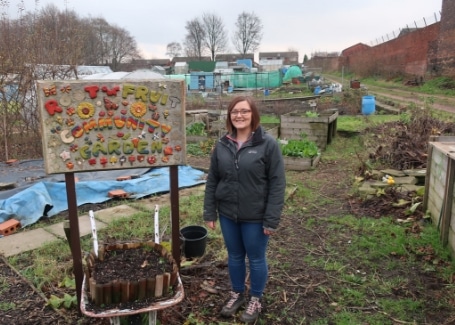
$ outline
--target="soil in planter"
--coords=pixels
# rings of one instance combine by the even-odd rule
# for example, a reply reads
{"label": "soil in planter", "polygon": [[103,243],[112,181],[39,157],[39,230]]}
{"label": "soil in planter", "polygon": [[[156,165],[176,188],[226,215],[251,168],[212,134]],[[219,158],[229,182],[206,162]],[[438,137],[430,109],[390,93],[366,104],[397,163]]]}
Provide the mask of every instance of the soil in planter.
{"label": "soil in planter", "polygon": [[[104,261],[97,260],[93,272],[93,276],[97,283],[101,284],[110,282],[114,280],[124,280],[135,281],[146,278],[153,278],[160,274],[173,272],[173,264],[153,249],[149,247],[140,247],[126,250],[114,250],[106,251],[104,255]],[[97,306],[91,301],[87,302],[85,307],[88,312],[100,313],[112,309],[127,309],[136,310],[146,308],[153,303],[170,299],[175,294],[173,288],[170,288],[169,292],[165,293],[160,297],[147,297],[139,301],[119,303],[105,304],[102,306]]]}

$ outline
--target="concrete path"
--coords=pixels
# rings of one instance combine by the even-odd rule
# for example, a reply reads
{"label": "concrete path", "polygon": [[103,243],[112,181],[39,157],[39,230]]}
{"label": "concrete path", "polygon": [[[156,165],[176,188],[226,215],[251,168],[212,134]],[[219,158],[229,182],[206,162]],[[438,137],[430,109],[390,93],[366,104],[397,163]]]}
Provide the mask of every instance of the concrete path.
{"label": "concrete path", "polygon": [[[38,248],[47,243],[60,240],[66,240],[64,229],[64,222],[60,222],[46,227],[23,231],[11,234],[11,235],[0,238],[0,253],[7,257],[11,256]],[[140,211],[125,205],[118,206],[95,212],[96,226],[98,230],[106,227],[109,222],[121,217],[128,217]],[[80,237],[91,234],[91,227],[90,220],[88,215],[79,216],[79,229]]]}
{"label": "concrete path", "polygon": [[[64,222],[60,222],[52,225],[30,230],[22,231],[6,236],[0,238],[0,255],[8,257],[38,248],[47,243],[60,240],[67,240],[64,231]],[[155,209],[155,205],[164,206],[170,204],[170,198],[169,193],[163,195],[150,197],[139,201],[135,201],[132,205],[138,207],[137,209],[127,205],[121,205],[94,212],[97,230],[104,228],[111,222],[117,219],[122,218],[129,217],[141,211],[148,210],[152,213]],[[79,217],[79,232],[81,237],[91,234],[91,227],[90,220],[88,215],[83,215]],[[205,189],[205,184],[197,186],[179,190],[179,196],[186,195],[197,192],[201,193]]]}

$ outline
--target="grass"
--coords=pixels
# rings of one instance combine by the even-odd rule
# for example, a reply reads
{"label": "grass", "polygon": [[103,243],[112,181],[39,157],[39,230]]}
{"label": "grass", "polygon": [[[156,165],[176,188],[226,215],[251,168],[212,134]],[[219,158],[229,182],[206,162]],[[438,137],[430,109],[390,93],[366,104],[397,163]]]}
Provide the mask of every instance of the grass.
{"label": "grass", "polygon": [[346,115],[342,116],[338,116],[337,121],[337,131],[353,132],[357,132],[356,133],[364,131],[367,128],[373,127],[383,123],[397,121],[403,117],[400,115],[361,115],[351,116]]}
{"label": "grass", "polygon": [[[15,308],[15,304],[13,302],[1,301],[0,302],[0,310],[3,311],[7,311],[11,309]],[[8,283],[5,279],[0,279],[0,297],[4,291],[8,290],[12,290],[11,285],[12,284]]]}
{"label": "grass", "polygon": [[261,124],[269,124],[280,123],[280,118],[278,116],[272,115],[262,115],[261,118]]}
{"label": "grass", "polygon": [[[423,260],[427,259],[429,262],[423,272],[427,272],[440,276],[450,283],[450,278],[446,276],[455,274],[455,265],[451,260],[450,252],[441,246],[437,229],[428,223],[418,235],[406,231],[406,225],[394,223],[392,218],[383,217],[379,219],[362,218],[346,215],[319,219],[309,219],[306,223],[306,229],[316,231],[325,225],[330,233],[337,233],[335,237],[326,237],[325,248],[332,253],[330,259],[322,259],[315,255],[307,254],[305,261],[308,265],[317,266],[330,273],[332,278],[338,279],[338,285],[330,287],[330,294],[339,312],[333,314],[327,322],[331,324],[394,324],[389,318],[411,321],[415,319],[425,319],[424,311],[426,302],[418,297],[394,299],[387,294],[402,287],[404,291],[410,285],[416,285],[417,281],[408,278],[408,274],[400,272],[407,269],[411,270]],[[384,317],[377,314],[370,316],[358,312],[363,309],[368,310],[373,305],[375,310],[380,310]],[[441,304],[445,309],[451,304],[446,298]],[[339,242],[345,234],[349,234],[349,240]],[[395,272],[399,273],[390,279],[385,277]],[[358,265],[358,269],[353,269],[353,260]],[[444,260],[444,267],[436,267]],[[340,256],[340,245],[345,252]],[[372,297],[378,297],[374,302]]]}

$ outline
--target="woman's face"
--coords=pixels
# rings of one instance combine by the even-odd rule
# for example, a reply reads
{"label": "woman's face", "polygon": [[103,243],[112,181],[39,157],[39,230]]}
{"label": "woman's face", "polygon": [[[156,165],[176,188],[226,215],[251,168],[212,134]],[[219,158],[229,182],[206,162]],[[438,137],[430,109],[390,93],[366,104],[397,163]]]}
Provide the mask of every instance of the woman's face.
{"label": "woman's face", "polygon": [[251,128],[252,115],[250,106],[247,101],[242,101],[237,103],[231,111],[230,116],[233,126],[238,130],[246,129]]}

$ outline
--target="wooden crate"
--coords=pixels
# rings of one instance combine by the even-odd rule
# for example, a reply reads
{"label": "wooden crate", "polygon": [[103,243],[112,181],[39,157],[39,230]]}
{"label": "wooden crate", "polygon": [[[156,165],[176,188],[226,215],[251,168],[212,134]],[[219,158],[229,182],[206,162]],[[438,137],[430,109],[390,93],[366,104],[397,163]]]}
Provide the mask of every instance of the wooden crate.
{"label": "wooden crate", "polygon": [[282,115],[281,114],[280,133],[280,139],[301,139],[301,134],[305,134],[307,139],[316,143],[319,149],[324,150],[328,144],[330,144],[333,138],[336,134],[338,111],[337,109],[331,109],[320,112],[318,117],[307,117],[305,113],[296,111]]}
{"label": "wooden crate", "polygon": [[284,156],[283,158],[286,171],[287,170],[300,171],[309,170],[315,168],[318,163],[320,159],[320,155],[315,156],[317,157],[309,158],[302,158],[290,157]]}
{"label": "wooden crate", "polygon": [[425,184],[425,191],[423,203],[424,210],[430,213],[433,224],[438,225],[441,241],[444,246],[448,245],[453,257],[455,257],[455,156],[455,136],[441,136],[439,137],[431,137],[429,143],[427,165]]}
{"label": "wooden crate", "polygon": [[265,131],[271,135],[276,139],[280,138],[279,137],[279,135],[280,123],[261,123],[261,125],[264,129]]}

